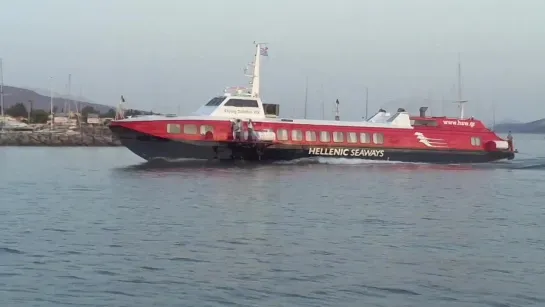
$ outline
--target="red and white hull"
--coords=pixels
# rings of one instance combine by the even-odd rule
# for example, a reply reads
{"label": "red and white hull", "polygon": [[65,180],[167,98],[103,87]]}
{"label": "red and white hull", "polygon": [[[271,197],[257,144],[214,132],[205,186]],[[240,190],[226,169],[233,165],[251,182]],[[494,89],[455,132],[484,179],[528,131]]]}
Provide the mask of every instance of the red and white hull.
{"label": "red and white hull", "polygon": [[[369,120],[357,122],[340,121],[338,115],[335,121],[279,118],[279,105],[262,103],[259,93],[260,76],[260,56],[268,55],[268,49],[257,43],[251,85],[251,89],[237,88],[232,92],[213,98],[195,112],[195,116],[180,117],[160,116],[148,116],[116,120],[110,123],[110,128],[126,147],[145,160],[162,159],[238,159],[262,161],[290,160],[311,157],[332,157],[392,161],[444,163],[476,163],[515,158],[512,145],[500,138],[477,120],[440,117],[426,117],[426,107],[420,108],[420,116],[411,116],[401,108],[392,115],[382,109]],[[245,135],[251,127],[255,133],[255,138],[248,140]],[[234,139],[234,131],[242,131],[241,139]],[[464,118],[462,109],[460,118]]]}
{"label": "red and white hull", "polygon": [[[112,122],[110,128],[126,147],[139,156],[147,160],[161,159],[238,159],[264,161],[290,160],[311,157],[332,157],[390,161],[445,163],[478,163],[514,158],[514,153],[507,143],[477,121],[468,122],[474,126],[455,127],[441,126],[414,128],[382,128],[363,126],[359,122],[357,126],[344,124],[338,126],[333,122],[325,122],[321,125],[316,121],[284,122],[280,120],[253,121],[255,131],[272,131],[277,137],[272,141],[235,141],[229,120],[209,119],[194,117],[178,118],[143,117]],[[427,120],[443,121],[443,118],[427,118]]]}

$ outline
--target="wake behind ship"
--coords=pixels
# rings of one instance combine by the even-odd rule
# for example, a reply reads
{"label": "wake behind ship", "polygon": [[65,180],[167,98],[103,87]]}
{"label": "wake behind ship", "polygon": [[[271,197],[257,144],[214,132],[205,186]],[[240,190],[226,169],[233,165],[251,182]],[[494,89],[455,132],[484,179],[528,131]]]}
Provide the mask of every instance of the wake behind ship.
{"label": "wake behind ship", "polygon": [[205,159],[265,161],[291,160],[318,156],[390,161],[441,163],[479,163],[514,158],[515,153],[512,142],[499,137],[479,120],[463,117],[463,101],[460,101],[461,112],[460,118],[432,117],[426,115],[427,107],[421,107],[418,116],[412,116],[401,108],[391,114],[382,109],[368,120],[355,122],[339,121],[338,115],[334,121],[322,120],[292,119],[279,117],[279,105],[263,103],[260,96],[260,57],[268,55],[268,49],[257,42],[250,84],[250,88],[228,88],[222,95],[214,97],[190,116],[170,116],[156,115],[121,118],[111,122],[109,127],[125,147],[145,160],[164,159]]}

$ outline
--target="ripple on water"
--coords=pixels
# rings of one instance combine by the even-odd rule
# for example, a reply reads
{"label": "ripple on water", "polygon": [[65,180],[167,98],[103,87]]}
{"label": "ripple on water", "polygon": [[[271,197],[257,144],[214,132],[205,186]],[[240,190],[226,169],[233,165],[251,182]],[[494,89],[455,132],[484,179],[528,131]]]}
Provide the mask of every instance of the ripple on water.
{"label": "ripple on water", "polygon": [[184,162],[175,166],[138,165],[140,160],[124,149],[16,149],[1,150],[0,169],[0,297],[6,306],[418,306],[508,306],[545,305],[542,286],[545,282],[544,239],[545,216],[542,208],[545,183],[538,168],[544,161],[522,161],[520,165],[444,166],[379,163],[349,165],[330,160],[261,166],[225,166]]}

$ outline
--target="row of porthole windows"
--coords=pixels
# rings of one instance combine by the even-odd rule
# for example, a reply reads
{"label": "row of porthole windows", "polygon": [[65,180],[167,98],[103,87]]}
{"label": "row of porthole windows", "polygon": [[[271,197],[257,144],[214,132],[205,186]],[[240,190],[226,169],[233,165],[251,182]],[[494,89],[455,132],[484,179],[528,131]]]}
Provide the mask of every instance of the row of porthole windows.
{"label": "row of porthole windows", "polygon": [[[198,134],[199,133],[205,135],[208,131],[213,132],[215,127],[207,125],[201,125],[198,129],[197,125],[191,124],[186,124],[182,125],[178,124],[167,124],[167,133],[172,134],[178,134],[182,133],[192,135]],[[364,133],[348,132],[346,135],[346,141],[349,143],[358,143],[367,144],[371,143],[371,137],[374,144],[384,144],[384,137],[382,133]],[[336,143],[341,143],[345,141],[345,132],[333,132],[331,137],[331,133],[326,131],[321,131],[319,134],[319,138],[320,142],[328,143],[332,140]],[[316,131],[305,131],[304,136],[305,141],[310,142],[315,142],[318,140]],[[303,141],[303,132],[300,130],[291,130],[291,141]],[[284,129],[279,129],[277,132],[277,139],[281,141],[286,141],[289,139],[288,130]]]}
{"label": "row of porthole windows", "polygon": [[[191,124],[186,124],[182,125],[178,124],[167,124],[167,133],[172,134],[179,134],[183,132],[184,134],[195,135],[199,133],[204,135],[205,134],[209,131],[213,133],[215,127],[207,125],[201,125],[198,129],[197,125]],[[182,127],[183,125],[183,129],[182,131]]]}
{"label": "row of porthole windows", "polygon": [[[335,143],[340,143],[345,142],[352,143],[358,143],[367,144],[371,143],[371,137],[374,144],[384,144],[384,135],[381,133],[362,133],[350,132],[346,133],[346,140],[344,132],[335,132],[331,133],[327,131],[322,131],[318,134],[314,131],[305,131],[304,136],[305,141],[310,142],[316,142],[319,136],[319,141],[324,143],[328,143],[332,141]],[[303,141],[303,132],[300,130],[291,130],[291,141]],[[281,141],[286,141],[289,139],[288,130],[284,129],[279,129],[277,132],[277,139]]]}

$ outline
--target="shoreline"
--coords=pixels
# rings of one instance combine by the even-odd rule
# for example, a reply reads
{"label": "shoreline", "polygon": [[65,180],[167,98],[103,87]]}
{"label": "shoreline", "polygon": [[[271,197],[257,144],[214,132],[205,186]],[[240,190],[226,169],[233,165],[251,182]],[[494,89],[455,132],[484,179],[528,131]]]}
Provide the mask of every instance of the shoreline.
{"label": "shoreline", "polygon": [[29,132],[17,131],[9,131],[0,133],[0,147],[5,147],[9,146],[14,147],[118,147],[123,145],[121,143],[109,130],[101,129],[97,131],[33,131]]}

